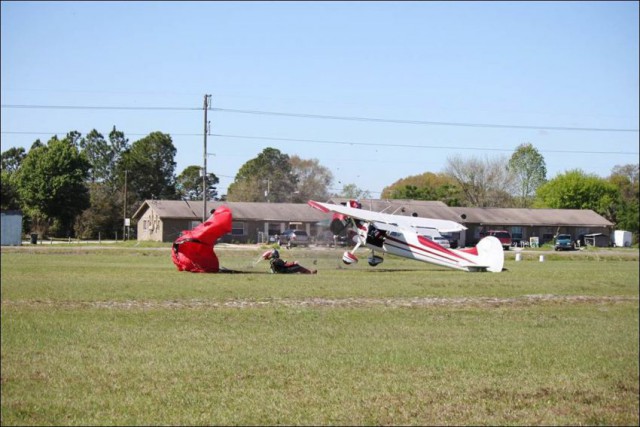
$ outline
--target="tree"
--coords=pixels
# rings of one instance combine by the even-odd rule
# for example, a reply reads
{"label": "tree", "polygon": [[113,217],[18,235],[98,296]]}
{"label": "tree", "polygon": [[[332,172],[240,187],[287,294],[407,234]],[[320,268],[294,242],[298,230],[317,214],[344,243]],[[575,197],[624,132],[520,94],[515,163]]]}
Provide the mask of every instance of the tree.
{"label": "tree", "polygon": [[53,232],[63,236],[72,235],[72,225],[76,216],[89,206],[89,195],[85,184],[90,166],[88,161],[78,150],[71,140],[67,139],[59,140],[54,136],[46,145],[36,146],[28,152],[16,174],[16,184],[18,193],[28,214],[37,221],[41,219],[46,221],[46,225],[53,225]]}
{"label": "tree", "polygon": [[367,199],[372,197],[369,191],[360,189],[356,184],[350,183],[352,184],[347,184],[343,186],[341,193],[338,196],[351,199]]}
{"label": "tree", "polygon": [[82,134],[75,130],[67,133],[67,134],[64,139],[77,148],[79,149],[82,147],[80,147],[82,139]]}
{"label": "tree", "polygon": [[616,208],[620,202],[620,192],[618,188],[607,180],[592,174],[587,174],[578,168],[561,174],[539,187],[537,191],[534,206],[539,207],[559,209],[590,209],[605,217],[612,222],[616,223]]}
{"label": "tree", "polygon": [[122,183],[118,181],[117,167],[123,153],[128,147],[128,139],[114,126],[109,135],[109,141],[105,140],[103,135],[94,129],[84,138],[79,138],[77,131],[75,139],[80,149],[91,165],[89,172],[89,182],[87,186],[89,190],[90,207],[77,217],[74,227],[77,236],[86,239],[102,236],[115,237],[115,233],[121,229],[123,216],[124,189]]}
{"label": "tree", "polygon": [[639,181],[640,169],[639,164],[629,164],[625,165],[616,165],[612,170],[609,180],[620,188],[622,197],[627,200],[633,201],[633,200],[637,201],[639,197]]}
{"label": "tree", "polygon": [[75,233],[78,238],[88,239],[103,238],[114,238],[122,230],[123,220],[123,209],[122,204],[119,200],[121,199],[120,191],[109,186],[104,183],[89,183],[90,207],[82,212],[76,219],[74,226]]}
{"label": "tree", "polygon": [[[34,149],[39,147],[43,147],[44,145],[39,138],[35,140],[30,149],[30,151]],[[50,139],[54,140],[53,139],[57,140],[58,139],[55,135]]]}
{"label": "tree", "polygon": [[472,207],[507,207],[512,206],[511,190],[513,186],[514,177],[508,170],[506,158],[502,157],[491,159],[470,158],[469,160],[464,160],[457,155],[447,159],[447,165],[444,172],[449,174],[456,182],[462,193],[461,205]]}
{"label": "tree", "polygon": [[[177,191],[180,197],[189,200],[202,200],[202,181],[201,172],[202,168],[200,166],[192,165],[184,169],[182,173],[176,178],[176,185]],[[215,185],[219,184],[219,179],[214,173],[207,173],[206,186],[208,190],[207,200],[217,200],[218,193]]]}
{"label": "tree", "polygon": [[456,182],[450,175],[444,174],[436,174],[431,172],[427,172],[420,175],[411,176],[399,180],[390,186],[383,188],[381,198],[400,199],[427,200],[437,200],[442,201],[449,206],[458,206],[460,203],[460,190],[457,186]]}
{"label": "tree", "polygon": [[87,159],[91,165],[90,172],[90,182],[100,182],[104,181],[108,174],[107,168],[109,163],[109,148],[107,143],[102,134],[100,134],[97,130],[93,129],[86,137],[79,140],[79,146]]}
{"label": "tree", "polygon": [[91,164],[89,189],[90,195],[90,207],[81,214],[76,220],[74,227],[77,235],[82,238],[96,238],[100,235],[105,236],[113,236],[122,228],[124,193],[123,183],[118,181],[117,168],[123,153],[128,147],[128,140],[121,131],[117,131],[115,125],[109,135],[108,141],[94,128],[85,138],[77,139],[80,148]]}
{"label": "tree", "polygon": [[116,185],[116,181],[118,168],[124,154],[129,148],[129,141],[122,131],[118,131],[114,125],[109,135],[109,142],[110,146],[109,157],[109,164],[107,168],[107,181],[112,185]]}
{"label": "tree", "polygon": [[616,228],[634,232],[636,243],[640,232],[639,218],[640,214],[639,191],[639,164],[628,164],[626,165],[618,165],[614,167],[608,180],[619,189],[621,197],[620,205],[617,211],[617,221]]}
{"label": "tree", "polygon": [[329,197],[329,190],[333,181],[333,175],[329,169],[320,165],[319,160],[315,159],[301,159],[297,154],[290,157],[292,173],[298,177],[297,189],[292,196],[291,201],[294,202],[305,203],[309,200],[327,200]]}
{"label": "tree", "polygon": [[257,157],[246,162],[239,170],[234,181],[228,188],[227,200],[236,201],[259,202],[263,201],[274,202],[291,202],[299,178],[293,172],[289,156],[273,148],[267,147]]}
{"label": "tree", "polygon": [[14,181],[14,174],[12,174],[6,170],[2,168],[0,180],[1,185],[0,200],[0,208],[3,210],[16,210],[20,209],[20,200],[16,185]]}
{"label": "tree", "polygon": [[517,203],[520,207],[527,208],[532,205],[535,195],[536,189],[546,181],[546,165],[543,156],[534,148],[532,144],[528,143],[519,145],[511,157],[508,164],[509,171],[513,174],[515,181],[514,185],[517,190]]}
{"label": "tree", "polygon": [[94,129],[84,138],[78,140],[78,144],[91,164],[91,182],[105,182],[112,186],[116,185],[115,179],[117,163],[120,161],[122,155],[128,148],[128,139],[124,138],[124,133],[116,130],[115,125],[109,135],[108,142],[101,133]]}
{"label": "tree", "polygon": [[1,167],[2,171],[6,171],[9,173],[13,173],[17,171],[20,166],[26,155],[24,147],[12,147],[6,151],[1,153]]}
{"label": "tree", "polygon": [[21,147],[17,148],[14,147],[2,153],[1,172],[1,184],[0,205],[3,210],[18,210],[20,207],[20,201],[15,180],[15,175],[26,155],[25,153],[25,149]]}
{"label": "tree", "polygon": [[176,150],[172,142],[170,135],[159,132],[154,132],[135,142],[122,154],[122,158],[117,167],[117,177],[118,187],[122,188],[126,183],[130,195],[136,203],[141,203],[147,199],[177,199],[177,193],[175,187],[175,177],[174,173],[176,164],[175,160]]}

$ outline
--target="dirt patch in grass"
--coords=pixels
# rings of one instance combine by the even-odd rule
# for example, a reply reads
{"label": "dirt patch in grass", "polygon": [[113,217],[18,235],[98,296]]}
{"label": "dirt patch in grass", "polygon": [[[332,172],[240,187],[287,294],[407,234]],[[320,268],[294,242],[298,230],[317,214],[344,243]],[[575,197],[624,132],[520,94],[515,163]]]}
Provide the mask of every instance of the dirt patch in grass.
{"label": "dirt patch in grass", "polygon": [[570,295],[530,295],[508,298],[479,297],[439,298],[426,297],[422,298],[346,298],[342,299],[314,298],[300,299],[278,298],[264,300],[236,299],[222,301],[210,300],[141,301],[66,301],[32,300],[13,301],[7,300],[2,302],[2,307],[49,307],[65,309],[88,308],[115,309],[119,310],[174,309],[211,309],[234,308],[241,309],[271,307],[306,308],[323,307],[347,308],[368,307],[411,308],[445,307],[460,308],[470,307],[485,308],[512,306],[526,306],[544,304],[611,304],[638,301],[638,297],[628,296],[590,296]]}

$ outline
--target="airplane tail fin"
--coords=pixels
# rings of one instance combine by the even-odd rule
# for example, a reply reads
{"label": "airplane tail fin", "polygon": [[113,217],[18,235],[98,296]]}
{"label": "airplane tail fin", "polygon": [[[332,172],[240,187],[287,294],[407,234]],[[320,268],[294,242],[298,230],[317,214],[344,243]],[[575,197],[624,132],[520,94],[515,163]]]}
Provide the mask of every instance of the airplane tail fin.
{"label": "airplane tail fin", "polygon": [[476,246],[480,261],[486,265],[488,265],[487,270],[491,272],[500,272],[503,270],[504,260],[504,252],[502,244],[499,239],[493,236],[487,236],[480,240],[480,241]]}
{"label": "airplane tail fin", "polygon": [[486,266],[486,270],[493,272],[500,272],[503,270],[504,260],[504,252],[502,244],[495,236],[488,236],[480,240],[480,241],[475,247],[460,249],[459,251],[476,256],[477,260],[476,263],[483,266]]}

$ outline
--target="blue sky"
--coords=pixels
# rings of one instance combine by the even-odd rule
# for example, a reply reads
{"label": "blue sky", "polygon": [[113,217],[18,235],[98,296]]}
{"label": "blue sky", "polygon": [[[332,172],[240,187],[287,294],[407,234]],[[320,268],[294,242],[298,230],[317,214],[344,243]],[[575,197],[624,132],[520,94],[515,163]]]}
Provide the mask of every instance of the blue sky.
{"label": "blue sky", "polygon": [[[212,94],[211,133],[208,139],[208,170],[219,176],[223,194],[240,167],[268,147],[307,159],[317,159],[335,175],[333,189],[339,192],[343,184],[355,184],[377,198],[383,188],[406,176],[443,171],[449,157],[508,158],[519,144],[531,143],[544,155],[549,179],[575,167],[606,178],[614,166],[639,162],[639,2],[45,2],[1,2],[1,143],[3,151],[76,130],[84,134],[95,128],[106,136],[115,124],[133,142],[156,130],[172,135],[177,151],[177,174],[190,165],[203,165],[204,94]],[[14,108],[18,105],[39,106],[117,107],[113,109]]]}

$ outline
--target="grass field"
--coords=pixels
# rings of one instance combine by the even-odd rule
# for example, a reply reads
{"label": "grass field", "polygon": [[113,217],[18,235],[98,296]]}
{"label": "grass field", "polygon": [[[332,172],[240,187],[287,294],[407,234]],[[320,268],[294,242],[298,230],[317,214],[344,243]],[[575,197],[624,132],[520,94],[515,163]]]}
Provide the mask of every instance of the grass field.
{"label": "grass field", "polygon": [[557,254],[552,252],[526,252],[518,263],[509,252],[504,273],[465,273],[392,257],[374,269],[364,263],[348,268],[340,263],[341,250],[295,249],[281,252],[285,258],[319,270],[318,275],[269,275],[266,262],[253,264],[264,248],[238,249],[216,248],[222,266],[243,272],[235,274],[180,274],[171,261],[168,247],[96,247],[38,245],[34,247],[2,248],[2,425],[558,425],[639,425],[639,394],[639,259],[637,250]]}

